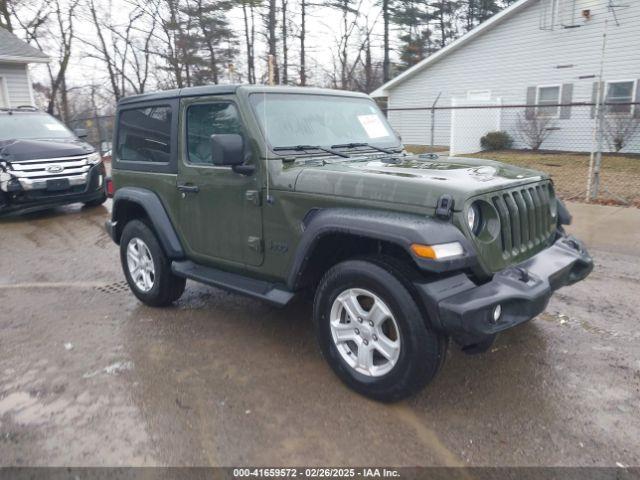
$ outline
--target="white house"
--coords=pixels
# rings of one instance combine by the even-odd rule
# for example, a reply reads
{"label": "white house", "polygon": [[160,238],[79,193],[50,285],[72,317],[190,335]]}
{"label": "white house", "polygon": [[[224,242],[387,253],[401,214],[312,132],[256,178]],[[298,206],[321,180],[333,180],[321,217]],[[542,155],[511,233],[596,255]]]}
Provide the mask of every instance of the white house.
{"label": "white house", "polygon": [[[546,121],[548,135],[540,148],[550,150],[589,151],[593,145],[594,105],[575,105],[596,103],[601,67],[603,82],[602,95],[606,103],[622,103],[606,106],[603,130],[626,129],[627,135],[622,152],[640,153],[640,106],[632,104],[640,101],[640,1],[588,0],[520,0],[446,47],[397,76],[371,94],[375,97],[387,97],[390,122],[401,135],[405,144],[451,146],[453,153],[468,153],[480,150],[479,137],[491,130],[506,130],[516,139],[516,148],[528,148],[521,133],[524,118],[529,121]],[[433,130],[429,109],[439,95],[437,107],[473,105],[514,105],[508,108],[435,110]],[[606,32],[606,43],[603,55],[603,39]]]}
{"label": "white house", "polygon": [[50,59],[39,50],[27,44],[5,29],[0,26],[0,108],[8,108],[35,104],[29,72],[29,63],[47,63]]}

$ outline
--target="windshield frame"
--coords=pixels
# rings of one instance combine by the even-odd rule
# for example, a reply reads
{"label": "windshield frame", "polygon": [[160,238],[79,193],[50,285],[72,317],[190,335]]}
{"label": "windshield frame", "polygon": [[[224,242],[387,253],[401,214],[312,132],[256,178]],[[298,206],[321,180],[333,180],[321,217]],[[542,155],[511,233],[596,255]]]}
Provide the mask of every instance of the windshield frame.
{"label": "windshield frame", "polygon": [[61,140],[67,141],[70,140],[77,140],[77,136],[69,128],[56,118],[49,114],[41,111],[8,111],[0,113],[0,119],[6,117],[12,117],[16,116],[21,117],[27,117],[43,119],[50,122],[54,122],[60,125],[68,135],[64,136],[48,136],[26,137],[21,135],[19,136],[0,137],[0,142],[11,140],[54,140],[52,141]]}
{"label": "windshield frame", "polygon": [[[293,149],[281,150],[273,150],[281,147],[272,144],[266,134],[261,121],[256,110],[257,106],[252,100],[252,96],[275,95],[287,95],[323,97],[328,97],[342,99],[346,98],[353,99],[360,99],[373,105],[378,111],[394,137],[395,142],[391,144],[372,141],[367,142],[369,144],[392,150],[402,148],[402,141],[376,102],[370,97],[363,95],[352,95],[311,92],[303,92],[268,91],[264,92],[252,92],[247,96],[247,100],[256,124],[264,140],[264,144],[272,154],[283,157],[300,156],[306,156],[323,157],[331,154],[320,150],[309,154],[309,150],[305,150],[297,151]],[[292,142],[286,146],[293,146],[296,142]],[[362,154],[367,153],[366,150],[359,150]],[[331,148],[331,144],[321,146]],[[345,148],[344,151],[351,150]],[[350,152],[354,154],[359,152]],[[339,160],[345,161],[344,158]],[[372,147],[371,150],[376,150]]]}

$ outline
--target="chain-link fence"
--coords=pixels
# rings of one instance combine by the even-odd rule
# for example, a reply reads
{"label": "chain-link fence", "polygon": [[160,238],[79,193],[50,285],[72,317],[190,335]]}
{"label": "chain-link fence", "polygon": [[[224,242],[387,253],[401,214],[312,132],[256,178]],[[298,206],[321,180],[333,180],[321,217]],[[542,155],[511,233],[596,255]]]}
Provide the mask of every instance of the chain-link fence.
{"label": "chain-link fence", "polygon": [[439,152],[449,155],[489,158],[546,172],[553,178],[558,193],[561,198],[609,204],[632,205],[640,208],[640,103],[604,103],[600,106],[594,103],[543,104],[533,105],[503,105],[495,102],[482,104],[455,104],[451,107],[413,108],[389,108],[388,115],[390,122],[401,134],[410,152]]}
{"label": "chain-link fence", "polygon": [[104,155],[110,153],[113,134],[114,116],[94,116],[96,117],[79,118],[68,121],[67,126],[77,133],[81,133],[86,134],[86,140]]}

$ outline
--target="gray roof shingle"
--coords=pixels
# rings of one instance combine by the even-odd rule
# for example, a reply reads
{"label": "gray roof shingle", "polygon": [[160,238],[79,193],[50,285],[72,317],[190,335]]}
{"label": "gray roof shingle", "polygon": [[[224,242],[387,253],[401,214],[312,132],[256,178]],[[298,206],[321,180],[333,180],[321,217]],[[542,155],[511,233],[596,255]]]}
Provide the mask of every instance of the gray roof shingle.
{"label": "gray roof shingle", "polygon": [[0,28],[0,61],[5,60],[19,61],[21,59],[25,59],[25,63],[29,61],[34,62],[45,62],[49,60],[49,57],[41,51],[29,45],[7,30],[1,27]]}

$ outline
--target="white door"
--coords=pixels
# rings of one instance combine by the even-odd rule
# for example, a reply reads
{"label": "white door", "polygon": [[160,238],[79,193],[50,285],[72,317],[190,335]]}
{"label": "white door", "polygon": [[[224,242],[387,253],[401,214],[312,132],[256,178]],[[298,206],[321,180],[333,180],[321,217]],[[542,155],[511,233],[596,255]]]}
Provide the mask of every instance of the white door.
{"label": "white door", "polygon": [[450,141],[450,155],[474,153],[481,151],[480,138],[490,131],[495,131],[500,130],[501,120],[501,98],[483,100],[463,98],[452,98]]}

